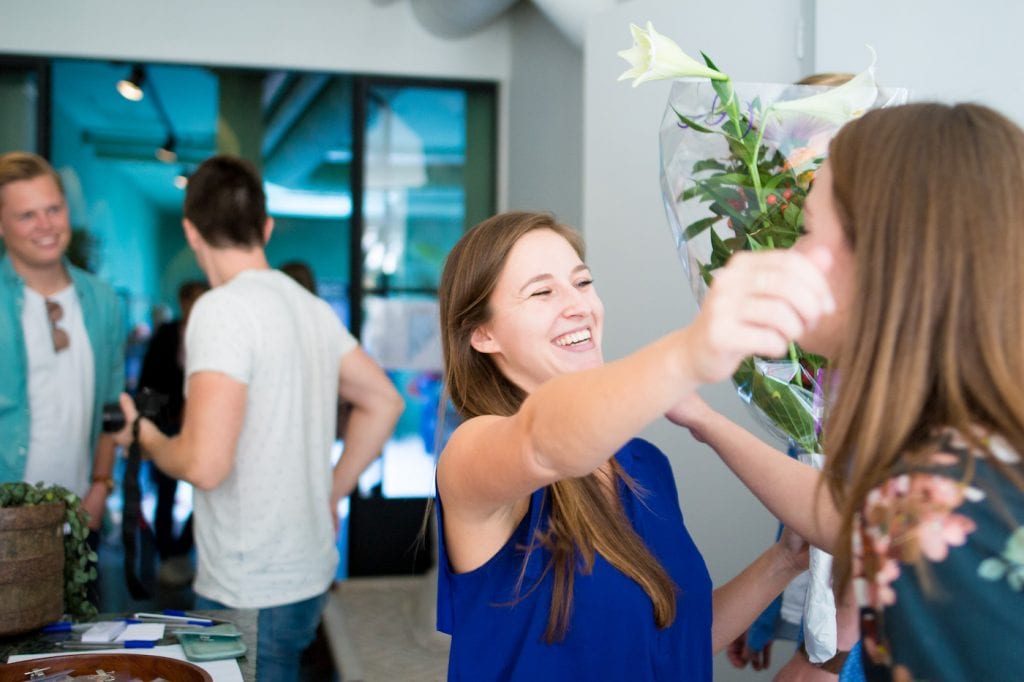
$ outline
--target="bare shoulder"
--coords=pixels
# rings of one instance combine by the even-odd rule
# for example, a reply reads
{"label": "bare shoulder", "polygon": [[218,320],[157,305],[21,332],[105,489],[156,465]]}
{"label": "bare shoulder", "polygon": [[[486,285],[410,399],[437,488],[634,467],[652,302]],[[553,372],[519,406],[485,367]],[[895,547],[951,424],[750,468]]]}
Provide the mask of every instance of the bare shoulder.
{"label": "bare shoulder", "polygon": [[482,460],[487,459],[486,445],[491,431],[500,427],[500,423],[505,419],[494,415],[483,415],[466,420],[454,430],[438,458],[436,475],[437,479],[438,492],[446,506],[459,507],[462,488],[471,484],[470,479],[475,478],[478,469],[482,469]]}
{"label": "bare shoulder", "polygon": [[466,572],[483,565],[500,550],[512,535],[529,508],[530,493],[509,496],[509,473],[504,470],[507,458],[502,456],[502,444],[508,447],[509,434],[504,432],[510,418],[488,415],[470,419],[455,430],[439,458],[437,468],[437,488],[442,510],[443,532],[451,566],[457,572]]}

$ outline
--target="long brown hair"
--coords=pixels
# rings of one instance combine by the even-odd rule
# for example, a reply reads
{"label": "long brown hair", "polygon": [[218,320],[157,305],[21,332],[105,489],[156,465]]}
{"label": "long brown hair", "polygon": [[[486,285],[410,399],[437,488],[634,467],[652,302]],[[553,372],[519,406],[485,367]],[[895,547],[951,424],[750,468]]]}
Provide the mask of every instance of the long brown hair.
{"label": "long brown hair", "polygon": [[[491,319],[489,300],[511,249],[525,233],[540,229],[550,230],[566,239],[582,260],[585,249],[580,234],[545,213],[509,212],[487,219],[467,232],[449,254],[441,279],[439,299],[446,391],[463,419],[483,415],[515,415],[527,394],[502,374],[489,355],[477,352],[469,343],[474,330]],[[548,531],[532,539],[526,554],[538,543],[548,548],[552,556],[546,570],[552,571],[554,584],[546,634],[548,643],[564,638],[571,612],[574,580],[578,562],[582,559],[584,573],[591,571],[596,551],[617,569],[637,582],[651,598],[657,627],[665,627],[675,620],[676,588],[670,577],[629,523],[620,505],[610,500],[596,474],[563,480],[546,487],[545,504],[551,505]],[[622,480],[635,492],[638,488],[613,458],[611,487],[614,491]]]}
{"label": "long brown hair", "polygon": [[[984,451],[972,427],[980,426],[1002,435],[1019,452],[1024,452],[1024,161],[1024,131],[998,113],[981,105],[915,104],[873,111],[844,127],[832,141],[829,154],[834,194],[845,236],[854,254],[853,298],[843,342],[834,360],[837,371],[834,402],[825,427],[825,481],[842,512],[843,521],[836,554],[836,582],[844,588],[851,577],[851,537],[854,519],[870,490],[895,473],[911,454],[922,451],[939,428],[953,427]],[[988,462],[1024,490],[1021,474],[987,454]]]}

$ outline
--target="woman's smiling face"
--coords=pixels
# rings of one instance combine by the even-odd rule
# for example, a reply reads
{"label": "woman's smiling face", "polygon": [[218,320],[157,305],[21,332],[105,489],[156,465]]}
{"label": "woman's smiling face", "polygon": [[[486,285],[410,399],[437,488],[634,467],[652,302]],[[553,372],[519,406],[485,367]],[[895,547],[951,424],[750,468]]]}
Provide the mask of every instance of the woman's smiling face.
{"label": "woman's smiling face", "polygon": [[603,362],[601,338],[604,311],[603,305],[594,288],[590,271],[568,241],[550,229],[535,229],[523,235],[511,250],[489,300],[490,320],[476,329],[472,337],[472,345],[479,352],[490,354],[505,376],[526,391],[531,392],[545,381],[560,374],[600,366]]}

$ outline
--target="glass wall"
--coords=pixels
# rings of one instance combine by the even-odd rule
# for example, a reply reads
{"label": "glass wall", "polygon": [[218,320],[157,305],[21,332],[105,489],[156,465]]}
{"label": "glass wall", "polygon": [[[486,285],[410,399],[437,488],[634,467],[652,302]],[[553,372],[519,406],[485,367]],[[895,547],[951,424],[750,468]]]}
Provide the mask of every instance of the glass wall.
{"label": "glass wall", "polygon": [[363,257],[363,339],[368,351],[389,371],[406,400],[407,409],[383,454],[382,491],[385,497],[430,497],[433,493],[433,460],[442,369],[436,291],[445,256],[460,236],[466,223],[467,93],[458,89],[373,85],[368,88],[365,143],[362,253]]}
{"label": "glass wall", "polygon": [[435,444],[445,436],[437,428],[441,372],[436,290],[445,255],[465,229],[495,211],[496,155],[496,87],[491,83],[447,82],[294,71],[213,68],[196,65],[130,64],[91,60],[0,58],[0,149],[31,149],[48,157],[65,180],[74,231],[73,259],[112,283],[125,304],[129,380],[135,379],[149,335],[162,322],[177,315],[177,286],[202,275],[181,231],[181,206],[189,173],[204,159],[217,151],[244,156],[261,168],[275,230],[266,252],[274,268],[299,260],[313,271],[318,292],[387,371],[409,406],[382,457],[361,479],[359,497],[374,510],[361,521],[353,520],[373,542],[360,541],[364,565],[377,566],[376,554],[404,555],[421,519],[423,498],[432,496]]}

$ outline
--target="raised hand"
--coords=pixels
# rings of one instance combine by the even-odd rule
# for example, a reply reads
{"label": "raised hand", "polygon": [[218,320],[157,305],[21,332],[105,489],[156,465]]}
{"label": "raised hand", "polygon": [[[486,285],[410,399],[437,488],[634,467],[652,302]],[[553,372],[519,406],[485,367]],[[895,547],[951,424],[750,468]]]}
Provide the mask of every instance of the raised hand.
{"label": "raised hand", "polygon": [[688,330],[691,337],[691,359],[694,376],[703,383],[713,383],[729,377],[744,358],[753,355],[780,357],[788,351],[789,344],[814,327],[822,317],[835,311],[836,305],[824,274],[831,265],[831,255],[822,248],[806,255],[792,250],[779,250],[736,253],[724,268],[718,269],[700,312]]}

